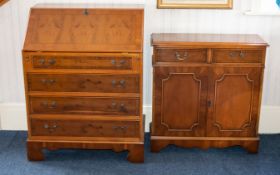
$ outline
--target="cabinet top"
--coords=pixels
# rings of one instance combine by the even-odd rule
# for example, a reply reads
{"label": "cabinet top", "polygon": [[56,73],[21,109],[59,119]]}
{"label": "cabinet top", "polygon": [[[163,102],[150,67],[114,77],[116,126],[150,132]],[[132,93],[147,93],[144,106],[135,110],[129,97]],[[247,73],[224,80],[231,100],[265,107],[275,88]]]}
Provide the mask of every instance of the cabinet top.
{"label": "cabinet top", "polygon": [[23,51],[59,52],[131,52],[140,53],[143,49],[143,40],[144,10],[138,6],[132,6],[128,8],[124,6],[120,7],[116,6],[115,7],[98,5],[93,7],[85,4],[78,6],[61,4],[59,5],[46,4],[44,5],[38,5],[32,8],[30,12],[30,16]]}
{"label": "cabinet top", "polygon": [[155,33],[157,34],[152,34],[152,38],[151,43],[154,46],[187,46],[192,46],[217,47],[235,47],[242,46],[242,47],[246,46],[250,47],[251,46],[268,46],[268,45],[260,36],[251,34],[196,34],[176,33]]}

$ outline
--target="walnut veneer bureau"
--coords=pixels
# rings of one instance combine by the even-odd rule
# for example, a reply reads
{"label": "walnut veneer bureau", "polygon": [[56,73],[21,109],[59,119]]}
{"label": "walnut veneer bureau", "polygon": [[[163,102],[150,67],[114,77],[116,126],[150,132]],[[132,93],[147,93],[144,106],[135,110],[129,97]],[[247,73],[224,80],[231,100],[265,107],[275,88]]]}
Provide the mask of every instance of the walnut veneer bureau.
{"label": "walnut veneer bureau", "polygon": [[153,91],[153,118],[151,126],[151,150],[155,153],[170,144],[185,147],[195,147],[204,148],[215,147],[219,148],[239,145],[245,148],[248,152],[257,153],[259,143],[258,130],[262,91],[262,87],[267,43],[262,40],[258,35],[222,35],[200,34],[152,34],[152,45],[154,46],[153,59],[154,76]]}
{"label": "walnut veneer bureau", "polygon": [[29,160],[44,160],[42,149],[49,149],[49,150],[74,148],[95,149],[112,149],[116,151],[129,150],[128,160],[132,162],[144,162],[144,122],[142,114],[142,72],[143,28],[144,11],[142,6],[121,6],[73,5],[68,6],[60,4],[61,5],[38,5],[31,9],[29,23],[23,51],[23,58],[28,120],[28,134],[27,147]]}

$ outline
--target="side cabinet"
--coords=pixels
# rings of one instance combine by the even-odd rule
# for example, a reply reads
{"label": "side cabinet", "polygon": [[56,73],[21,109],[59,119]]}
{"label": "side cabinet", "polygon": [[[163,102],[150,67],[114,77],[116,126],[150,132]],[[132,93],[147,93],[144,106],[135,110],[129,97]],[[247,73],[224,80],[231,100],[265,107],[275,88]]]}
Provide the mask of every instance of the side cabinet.
{"label": "side cabinet", "polygon": [[258,130],[264,68],[265,62],[265,56],[267,44],[257,35],[220,35],[198,34],[152,34],[152,44],[154,48],[153,61],[153,73],[154,77],[153,88],[153,118],[151,126],[151,152],[157,152],[170,144],[185,147],[192,147],[207,148],[212,147],[221,148],[240,145],[252,153],[257,153],[259,143]]}

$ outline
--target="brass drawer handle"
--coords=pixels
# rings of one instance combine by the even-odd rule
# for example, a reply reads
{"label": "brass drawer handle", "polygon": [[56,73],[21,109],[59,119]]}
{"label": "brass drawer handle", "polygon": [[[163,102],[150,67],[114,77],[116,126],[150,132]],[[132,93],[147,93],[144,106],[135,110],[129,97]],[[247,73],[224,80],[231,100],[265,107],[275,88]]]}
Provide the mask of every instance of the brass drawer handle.
{"label": "brass drawer handle", "polygon": [[241,58],[245,58],[246,54],[242,51],[238,52],[240,53],[236,52],[230,52],[229,55],[231,58],[238,57],[239,56]]}
{"label": "brass drawer handle", "polygon": [[126,108],[125,104],[122,103],[120,106],[120,112],[127,112],[127,108]]}
{"label": "brass drawer handle", "polygon": [[49,65],[55,65],[56,63],[56,59],[51,59],[48,61]]}
{"label": "brass drawer handle", "polygon": [[45,108],[52,109],[58,108],[57,107],[57,102],[55,101],[53,101],[49,103],[46,101],[45,100],[42,104]]}
{"label": "brass drawer handle", "polygon": [[43,79],[40,81],[44,84],[50,84],[51,85],[55,83],[56,81],[52,79]]}
{"label": "brass drawer handle", "polygon": [[88,133],[89,133],[89,129],[92,128],[93,129],[98,131],[96,132],[102,133],[103,126],[101,125],[97,125],[94,123],[90,123],[84,126],[82,126],[81,130],[83,131],[81,132]]}
{"label": "brass drawer handle", "polygon": [[116,80],[112,80],[111,85],[112,83],[112,86],[116,87],[116,86],[124,88],[126,85],[126,81],[124,80],[120,80],[118,83]]}
{"label": "brass drawer handle", "polygon": [[111,84],[112,82],[112,86],[116,86],[116,80],[112,80]]}
{"label": "brass drawer handle", "polygon": [[94,123],[90,123],[89,125],[88,123],[88,127],[90,127],[96,129],[103,129],[103,126],[101,125],[95,125]]}
{"label": "brass drawer handle", "polygon": [[55,80],[51,79],[49,81],[50,85],[51,84],[55,83]]}
{"label": "brass drawer handle", "polygon": [[45,59],[41,58],[43,59],[40,59],[38,60],[39,64],[44,65],[45,63]]}
{"label": "brass drawer handle", "polygon": [[47,81],[46,79],[42,79],[41,81],[44,85],[45,83],[46,85]]}
{"label": "brass drawer handle", "polygon": [[244,57],[246,56],[244,52],[241,51],[239,55],[241,59],[242,58],[246,58]]}
{"label": "brass drawer handle", "polygon": [[180,61],[185,61],[183,60],[187,59],[188,55],[188,52],[184,52],[184,55],[182,56],[179,54],[181,53],[175,52],[176,59]]}
{"label": "brass drawer handle", "polygon": [[[56,59],[53,58],[48,60],[48,65],[52,65],[56,64]],[[40,65],[45,65],[46,61],[43,57],[42,59],[39,59],[38,61]]]}
{"label": "brass drawer handle", "polygon": [[236,57],[236,53],[234,52],[230,52],[229,55],[231,58]]}
{"label": "brass drawer handle", "polygon": [[56,124],[54,124],[50,126],[50,125],[46,123],[47,124],[44,124],[43,128],[47,130],[48,130],[49,133],[51,133],[55,131],[58,127]]}
{"label": "brass drawer handle", "polygon": [[127,110],[125,104],[121,103],[119,106],[116,102],[112,102],[111,106],[108,106],[109,109],[114,109],[119,111],[120,112],[127,112]]}
{"label": "brass drawer handle", "polygon": [[112,108],[116,108],[117,104],[117,103],[114,102],[111,104]]}
{"label": "brass drawer handle", "polygon": [[44,128],[47,129],[49,129],[49,125],[48,124],[44,124]]}
{"label": "brass drawer handle", "polygon": [[115,65],[118,67],[121,67],[125,65],[126,61],[125,60],[121,60],[120,59],[119,64]]}
{"label": "brass drawer handle", "polygon": [[120,65],[124,65],[126,62],[126,60],[121,60],[120,63]]}
{"label": "brass drawer handle", "polygon": [[51,102],[50,106],[47,108],[54,109],[57,107],[57,103],[58,102],[54,101],[52,102]]}
{"label": "brass drawer handle", "polygon": [[120,60],[118,64],[117,65],[117,61],[115,60],[111,60],[111,64],[117,66],[117,67],[121,67],[121,66],[125,65],[126,61],[127,60]]}
{"label": "brass drawer handle", "polygon": [[120,85],[123,87],[125,87],[126,83],[126,81],[124,80],[120,80]]}
{"label": "brass drawer handle", "polygon": [[90,15],[89,14],[89,13],[88,9],[84,9],[83,15],[84,14],[86,16]]}
{"label": "brass drawer handle", "polygon": [[118,130],[125,132],[127,132],[125,131],[129,128],[126,126],[113,126],[112,128],[117,131],[120,131]]}

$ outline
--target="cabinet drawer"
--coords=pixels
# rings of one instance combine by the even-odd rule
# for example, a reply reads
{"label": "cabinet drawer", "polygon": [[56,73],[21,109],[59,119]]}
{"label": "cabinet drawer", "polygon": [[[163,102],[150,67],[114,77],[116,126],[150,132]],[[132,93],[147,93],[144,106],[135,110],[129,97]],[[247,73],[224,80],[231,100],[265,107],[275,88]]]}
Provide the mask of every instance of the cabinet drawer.
{"label": "cabinet drawer", "polygon": [[35,119],[31,119],[31,132],[32,136],[59,136],[82,137],[139,137],[139,122],[135,121],[98,121],[88,120],[84,121],[76,120],[57,120]]}
{"label": "cabinet drawer", "polygon": [[261,63],[263,59],[264,55],[263,51],[261,50],[245,50],[227,49],[216,49],[214,50],[213,51],[213,62],[216,63]]}
{"label": "cabinet drawer", "polygon": [[155,56],[156,54],[155,61],[158,62],[177,62],[196,63],[206,63],[207,61],[207,49],[156,49],[156,51]]}
{"label": "cabinet drawer", "polygon": [[83,74],[28,74],[28,87],[30,91],[37,91],[60,92],[95,92],[126,93],[139,93],[139,75],[105,75]]}
{"label": "cabinet drawer", "polygon": [[32,56],[33,68],[46,69],[99,69],[120,70],[131,70],[132,68],[132,59],[131,57],[111,56],[103,56],[105,57],[99,56],[57,56],[41,55],[43,56],[35,55],[37,56]]}
{"label": "cabinet drawer", "polygon": [[108,98],[86,97],[30,97],[30,113],[33,114],[73,114],[96,115],[122,115],[139,116],[139,99],[114,98]]}

